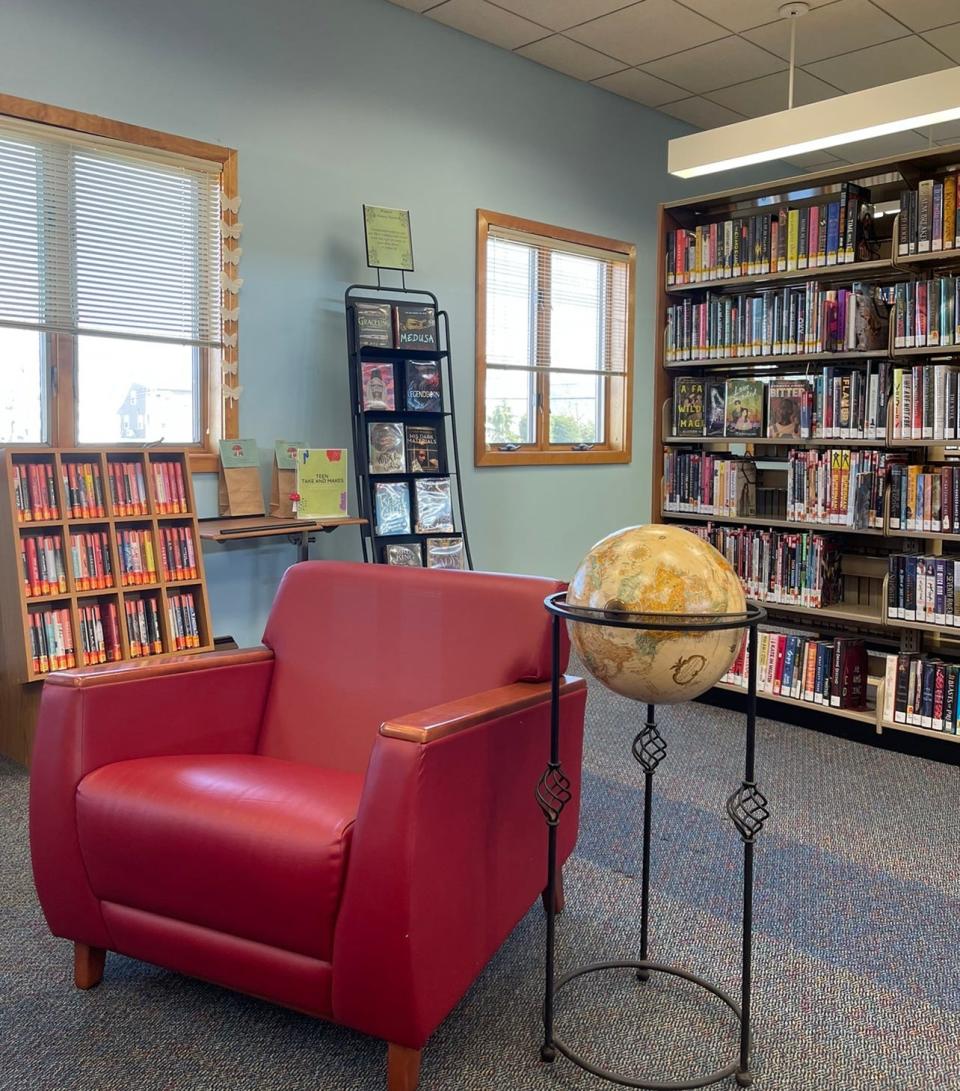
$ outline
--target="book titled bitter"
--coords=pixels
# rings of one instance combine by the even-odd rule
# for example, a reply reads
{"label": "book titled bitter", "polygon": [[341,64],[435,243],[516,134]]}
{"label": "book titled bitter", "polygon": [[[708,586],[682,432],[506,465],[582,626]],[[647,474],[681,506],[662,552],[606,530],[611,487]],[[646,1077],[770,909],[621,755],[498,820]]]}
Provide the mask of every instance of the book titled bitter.
{"label": "book titled bitter", "polygon": [[702,436],[704,432],[704,380],[696,378],[679,378],[675,381],[674,396],[675,433],[679,436]]}

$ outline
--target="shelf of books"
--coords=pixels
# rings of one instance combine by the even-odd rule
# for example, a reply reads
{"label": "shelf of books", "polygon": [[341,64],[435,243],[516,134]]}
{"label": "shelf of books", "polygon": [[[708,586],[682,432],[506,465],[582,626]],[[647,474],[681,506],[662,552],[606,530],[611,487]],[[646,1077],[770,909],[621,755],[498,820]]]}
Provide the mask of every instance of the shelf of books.
{"label": "shelf of books", "polygon": [[361,516],[368,521],[362,529],[364,559],[374,563],[439,568],[473,568],[464,514],[449,340],[449,319],[432,293],[410,289],[381,289],[374,286],[351,286],[345,297],[355,476]]}
{"label": "shelf of books", "polygon": [[[910,731],[960,742],[960,218],[957,214],[960,147],[937,149],[661,206],[656,387],[654,520],[683,525],[717,547],[734,564],[749,598],[765,605],[771,618],[759,636],[758,688],[762,698],[832,714],[882,730]],[[746,674],[742,653],[718,689],[743,691]]]}
{"label": "shelf of books", "polygon": [[101,448],[65,449],[14,447],[0,455],[6,498],[0,503],[2,603],[3,706],[19,710],[16,717],[3,716],[0,751],[21,762],[29,759],[36,695],[22,689],[58,670],[211,648],[213,644],[191,478],[185,452]]}

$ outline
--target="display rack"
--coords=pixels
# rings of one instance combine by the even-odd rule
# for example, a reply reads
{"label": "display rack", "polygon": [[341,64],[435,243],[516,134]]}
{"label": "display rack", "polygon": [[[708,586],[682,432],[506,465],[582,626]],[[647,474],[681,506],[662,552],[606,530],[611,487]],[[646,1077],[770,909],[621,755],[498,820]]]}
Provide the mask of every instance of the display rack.
{"label": "display rack", "polygon": [[[146,450],[121,447],[62,449],[17,446],[0,452],[4,496],[0,501],[0,652],[3,661],[0,688],[0,753],[24,764],[29,761],[41,682],[53,670],[84,665],[83,646],[85,609],[98,604],[105,615],[114,608],[120,645],[106,661],[210,650],[213,640],[191,475],[186,451],[167,448]],[[72,661],[38,668],[30,615],[49,608],[69,620],[69,636],[74,650]],[[24,544],[27,538],[45,535],[59,537],[62,548],[62,582],[36,595],[25,566]],[[16,468],[37,465],[49,468],[50,518],[21,520],[18,514]],[[99,477],[100,510],[76,517],[63,476],[71,464],[95,467]],[[132,640],[125,607],[140,600],[154,607],[160,638],[144,651]],[[122,464],[139,467],[145,498],[137,513],[115,501],[113,467]],[[74,535],[97,534],[104,552],[99,561],[108,573],[93,581],[80,575],[81,554],[72,549]],[[123,553],[128,531],[136,533],[143,544],[150,543],[154,572],[125,573],[131,566],[129,553]],[[169,503],[160,494],[153,469],[178,469],[177,482],[182,483],[183,503]],[[167,551],[172,530],[191,542],[192,568],[177,565]],[[182,630],[176,595],[191,593],[193,610],[186,624],[196,632],[188,639]]]}
{"label": "display rack", "polygon": [[[345,292],[345,303],[354,470],[360,517],[367,521],[361,527],[363,556],[366,562],[384,563],[387,545],[419,544],[424,553],[427,538],[462,538],[466,567],[473,567],[465,520],[454,395],[448,313],[440,309],[437,297],[430,291],[402,288],[383,288],[377,285],[351,285]],[[382,535],[378,533],[374,493],[377,482],[404,482],[411,491],[412,512],[414,481],[428,477],[449,479],[454,530],[450,532],[415,533],[413,523],[409,534]],[[436,312],[436,348],[416,349],[360,345],[356,317],[356,303],[398,304],[409,303],[429,304]],[[436,472],[376,474],[370,472],[368,425],[378,422],[435,426],[438,438],[439,466]],[[438,363],[441,377],[440,409],[435,412],[407,409],[403,398],[407,368],[413,363],[432,361]],[[376,362],[392,363],[395,374],[395,409],[363,409],[361,364]]]}
{"label": "display rack", "polygon": [[[877,349],[708,358],[683,361],[667,360],[666,339],[668,308],[682,301],[784,288],[814,281],[826,288],[921,280],[933,275],[960,275],[960,247],[901,255],[899,201],[904,190],[916,190],[921,179],[943,180],[960,169],[960,147],[954,146],[872,161],[661,205],[659,213],[659,254],[656,321],[657,328],[653,433],[653,521],[692,525],[711,524],[842,535],[842,601],[820,609],[765,600],[761,603],[778,627],[812,629],[824,637],[865,636],[876,651],[960,656],[960,629],[954,626],[902,620],[890,614],[887,605],[887,557],[895,553],[957,557],[958,534],[896,529],[889,521],[889,486],[884,482],[884,515],[880,526],[862,527],[796,521],[754,513],[727,517],[666,509],[664,454],[670,450],[743,453],[756,459],[758,487],[783,488],[790,448],[841,448],[903,451],[911,464],[944,464],[960,457],[960,441],[894,438],[889,426],[885,438],[828,438],[794,439],[673,436],[673,381],[680,375],[707,379],[813,377],[830,365],[853,369],[865,368],[868,361],[891,360],[894,367],[922,363],[939,366],[960,364],[960,344],[895,349],[891,318],[889,345]],[[839,199],[845,182],[869,188],[869,204],[883,215],[874,217],[871,253],[860,251],[852,262],[685,283],[668,283],[667,256],[670,233],[763,214],[777,215],[779,209],[805,209]],[[870,702],[866,709],[839,709],[761,692],[758,697],[871,726],[877,731],[905,731],[950,742],[960,741],[960,736],[893,722],[880,714],[885,685],[872,659],[869,681]],[[718,689],[743,692],[737,685],[721,684]]]}

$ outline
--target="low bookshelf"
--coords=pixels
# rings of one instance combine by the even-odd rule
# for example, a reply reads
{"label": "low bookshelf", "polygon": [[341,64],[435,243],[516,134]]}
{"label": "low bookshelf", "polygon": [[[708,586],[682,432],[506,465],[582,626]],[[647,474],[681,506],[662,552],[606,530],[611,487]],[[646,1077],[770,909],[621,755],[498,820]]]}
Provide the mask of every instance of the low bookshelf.
{"label": "low bookshelf", "polygon": [[[717,546],[734,563],[748,596],[769,610],[770,646],[793,659],[811,642],[845,657],[852,643],[866,653],[864,700],[842,706],[783,687],[773,658],[762,700],[805,707],[878,732],[903,731],[960,742],[960,146],[943,147],[661,205],[655,384],[653,520],[684,526]],[[730,674],[717,688],[739,693],[738,677]]]}
{"label": "low bookshelf", "polygon": [[0,503],[0,654],[3,663],[0,691],[0,753],[25,764],[29,760],[42,680],[55,670],[211,649],[213,641],[193,490],[186,452],[169,448],[144,450],[125,447],[61,449],[17,446],[0,452],[3,493]]}

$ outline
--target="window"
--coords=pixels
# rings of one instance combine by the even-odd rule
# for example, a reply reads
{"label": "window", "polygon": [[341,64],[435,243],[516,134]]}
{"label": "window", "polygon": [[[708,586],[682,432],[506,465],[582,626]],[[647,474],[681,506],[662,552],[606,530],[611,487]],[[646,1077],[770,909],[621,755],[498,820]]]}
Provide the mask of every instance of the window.
{"label": "window", "polygon": [[482,210],[478,212],[476,462],[477,466],[629,462],[635,246]]}
{"label": "window", "polygon": [[[211,457],[219,437],[236,434],[236,399],[224,413],[220,383],[221,317],[221,197],[235,186],[235,157],[231,150],[0,96],[0,443],[49,443],[56,446],[162,443],[191,447],[200,457],[193,469],[212,469],[201,456]],[[226,362],[236,361],[236,336],[229,336]],[[230,367],[229,386],[236,385],[236,369]]]}

